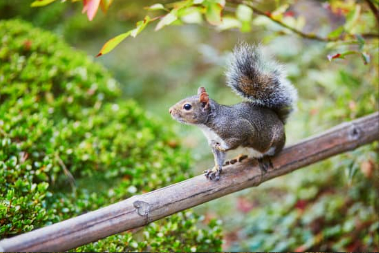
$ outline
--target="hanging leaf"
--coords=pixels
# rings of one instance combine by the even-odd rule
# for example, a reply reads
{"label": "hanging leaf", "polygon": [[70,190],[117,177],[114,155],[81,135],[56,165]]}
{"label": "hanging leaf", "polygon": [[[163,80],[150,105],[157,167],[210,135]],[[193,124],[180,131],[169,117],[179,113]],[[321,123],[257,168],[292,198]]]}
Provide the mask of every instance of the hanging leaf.
{"label": "hanging leaf", "polygon": [[82,13],[83,13],[87,12],[87,16],[90,21],[92,21],[96,14],[99,6],[100,4],[100,0],[83,0],[83,8]]}
{"label": "hanging leaf", "polygon": [[186,23],[193,24],[200,24],[203,22],[202,13],[201,15],[202,9],[199,7],[188,7],[190,8],[186,8],[182,11],[181,12],[180,16],[182,21]]}
{"label": "hanging leaf", "polygon": [[121,42],[130,35],[132,31],[128,31],[128,32],[121,34],[111,39],[105,43],[99,53],[96,57],[98,57],[105,54],[109,53],[112,50]]}
{"label": "hanging leaf", "polygon": [[241,21],[242,25],[240,28],[241,30],[241,32],[249,32],[251,29],[251,24],[252,16],[253,12],[251,8],[245,5],[242,5],[242,4],[237,7],[236,14],[237,18]]}
{"label": "hanging leaf", "polygon": [[145,8],[145,9],[150,10],[168,10],[162,5],[164,4],[156,3],[158,4],[154,4],[150,6]]}
{"label": "hanging leaf", "polygon": [[104,13],[106,13],[108,10],[110,5],[112,4],[113,0],[101,0],[100,5],[101,8]]}
{"label": "hanging leaf", "polygon": [[354,51],[347,51],[343,53],[338,53],[334,55],[327,55],[328,60],[331,61],[334,59],[344,59],[345,57],[345,56],[353,54],[356,54],[360,52]]}
{"label": "hanging leaf", "polygon": [[361,55],[365,65],[368,65],[366,64],[370,63],[370,55],[364,52],[362,52]]}
{"label": "hanging leaf", "polygon": [[233,17],[224,17],[221,24],[217,26],[217,30],[226,30],[234,28],[241,28],[242,25],[240,21]]}
{"label": "hanging leaf", "polygon": [[163,27],[168,25],[172,23],[177,20],[177,18],[176,11],[173,11],[169,13],[162,18],[157,25],[155,29],[155,31],[162,29]]}
{"label": "hanging leaf", "polygon": [[252,16],[253,12],[251,8],[245,5],[241,4],[237,6],[236,14],[237,18],[242,21],[249,21],[249,23],[252,19]]}
{"label": "hanging leaf", "polygon": [[359,18],[361,9],[361,6],[357,4],[354,9],[353,9],[347,14],[346,18],[346,22],[344,26],[345,30],[349,32],[351,32],[351,31],[355,25]]}
{"label": "hanging leaf", "polygon": [[31,7],[38,7],[47,5],[57,0],[38,0],[34,1],[32,4],[31,2]]}
{"label": "hanging leaf", "polygon": [[223,7],[220,3],[211,3],[207,5],[207,6],[205,15],[208,22],[213,25],[218,25],[222,24],[222,18],[221,14]]}

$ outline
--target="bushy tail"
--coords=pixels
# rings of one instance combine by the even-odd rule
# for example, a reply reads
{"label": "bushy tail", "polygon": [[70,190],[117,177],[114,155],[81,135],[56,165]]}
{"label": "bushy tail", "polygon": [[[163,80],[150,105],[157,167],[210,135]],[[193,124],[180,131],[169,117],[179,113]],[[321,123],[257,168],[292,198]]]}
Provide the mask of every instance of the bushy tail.
{"label": "bushy tail", "polygon": [[297,92],[295,88],[286,78],[286,76],[280,65],[279,65],[269,57],[265,58],[262,54],[261,46],[249,45],[245,43],[241,43],[235,47],[230,63],[229,68],[226,74],[227,78],[227,84],[239,95],[246,98],[255,104],[270,108],[274,110],[282,121],[285,122],[292,110],[297,99]]}

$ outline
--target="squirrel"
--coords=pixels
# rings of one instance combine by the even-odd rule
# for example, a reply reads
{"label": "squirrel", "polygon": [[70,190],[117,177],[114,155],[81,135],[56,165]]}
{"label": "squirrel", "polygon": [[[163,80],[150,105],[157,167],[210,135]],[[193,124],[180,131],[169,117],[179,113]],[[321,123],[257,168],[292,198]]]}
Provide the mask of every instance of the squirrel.
{"label": "squirrel", "polygon": [[199,87],[196,95],[181,100],[169,109],[172,118],[181,123],[198,126],[206,137],[213,153],[215,165],[213,169],[203,171],[206,177],[210,180],[219,181],[227,151],[241,147],[248,148],[252,157],[257,159],[262,173],[266,172],[269,166],[273,167],[270,157],[276,155],[283,149],[286,140],[284,126],[288,117],[293,110],[297,97],[297,90],[287,79],[282,67],[269,57],[264,57],[261,46],[244,43],[240,43],[234,49],[226,75],[228,84],[235,93],[248,100],[241,103],[229,106],[219,104],[210,98],[204,87]]}

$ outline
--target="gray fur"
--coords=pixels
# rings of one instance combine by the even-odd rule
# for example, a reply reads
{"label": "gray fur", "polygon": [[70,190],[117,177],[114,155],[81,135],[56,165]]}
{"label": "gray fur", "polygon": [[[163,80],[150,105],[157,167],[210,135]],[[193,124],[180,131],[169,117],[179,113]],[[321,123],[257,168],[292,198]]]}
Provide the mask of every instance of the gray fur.
{"label": "gray fur", "polygon": [[212,180],[218,180],[220,176],[227,151],[242,147],[252,150],[253,157],[261,159],[269,156],[273,156],[280,152],[284,146],[286,138],[284,128],[284,124],[295,103],[297,96],[296,90],[285,77],[284,73],[278,64],[268,59],[264,59],[260,48],[243,43],[235,48],[227,76],[229,86],[238,94],[248,99],[248,101],[230,106],[222,105],[209,98],[204,87],[200,87],[197,95],[182,99],[168,110],[174,119],[182,123],[200,126],[208,141],[214,155],[215,163],[214,169],[205,171],[206,177]]}
{"label": "gray fur", "polygon": [[[254,104],[259,105],[273,109],[278,115],[284,123],[293,109],[297,99],[297,92],[293,85],[287,80],[286,75],[282,67],[268,56],[262,55],[262,50],[261,46],[251,45],[245,43],[241,43],[236,46],[230,61],[228,70],[226,74],[227,80],[227,85],[229,86],[239,95],[246,98]],[[251,82],[251,89],[254,90],[254,93],[249,94],[241,90],[241,79],[247,80]],[[270,83],[269,87],[266,83]]]}

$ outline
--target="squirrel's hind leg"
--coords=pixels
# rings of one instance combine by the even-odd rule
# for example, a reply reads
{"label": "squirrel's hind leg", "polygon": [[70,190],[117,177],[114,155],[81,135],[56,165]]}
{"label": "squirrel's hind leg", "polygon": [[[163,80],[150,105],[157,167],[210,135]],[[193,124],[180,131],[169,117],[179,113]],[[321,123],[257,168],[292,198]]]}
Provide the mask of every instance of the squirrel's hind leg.
{"label": "squirrel's hind leg", "polygon": [[224,166],[231,164],[234,164],[238,162],[242,162],[244,160],[248,158],[248,156],[246,155],[241,154],[236,157],[230,160],[227,160],[224,164]]}

